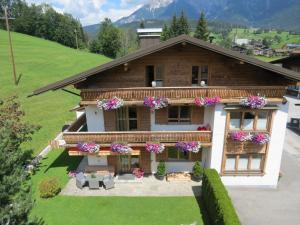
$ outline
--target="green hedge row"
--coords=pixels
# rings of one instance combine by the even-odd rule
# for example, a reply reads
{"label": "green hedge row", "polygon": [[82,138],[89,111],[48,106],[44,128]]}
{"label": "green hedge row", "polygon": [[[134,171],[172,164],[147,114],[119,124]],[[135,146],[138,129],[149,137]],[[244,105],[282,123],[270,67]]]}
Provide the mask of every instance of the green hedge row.
{"label": "green hedge row", "polygon": [[241,225],[240,221],[230,198],[226,189],[221,180],[219,175],[215,169],[205,169],[203,178],[202,183],[202,198],[209,217],[214,225]]}

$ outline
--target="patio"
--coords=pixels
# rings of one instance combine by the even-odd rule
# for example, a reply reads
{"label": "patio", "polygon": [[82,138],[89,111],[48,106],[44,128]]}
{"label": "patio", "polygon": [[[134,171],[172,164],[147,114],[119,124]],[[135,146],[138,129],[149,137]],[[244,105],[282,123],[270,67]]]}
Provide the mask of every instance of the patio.
{"label": "patio", "polygon": [[[130,180],[119,179],[118,175],[115,179],[115,188],[106,190],[102,187],[96,189],[90,190],[88,186],[84,187],[83,189],[79,189],[76,185],[76,178],[71,178],[67,184],[62,190],[60,194],[70,196],[161,196],[200,196],[200,190],[201,182],[189,181],[176,181],[168,182],[165,180],[161,181],[156,179],[153,175],[149,175],[151,176],[146,176],[140,179]],[[77,171],[82,171],[85,166],[87,162],[85,157],[78,166]]]}

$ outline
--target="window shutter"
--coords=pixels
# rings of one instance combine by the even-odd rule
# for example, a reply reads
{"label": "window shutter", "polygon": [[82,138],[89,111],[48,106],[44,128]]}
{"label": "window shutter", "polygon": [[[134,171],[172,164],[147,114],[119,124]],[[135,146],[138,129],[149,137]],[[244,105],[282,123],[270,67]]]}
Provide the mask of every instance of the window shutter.
{"label": "window shutter", "polygon": [[165,149],[162,153],[158,154],[156,154],[156,160],[157,162],[162,161],[166,161],[167,159],[167,150]]}
{"label": "window shutter", "polygon": [[137,112],[138,126],[138,130],[141,131],[150,131],[151,127],[150,116],[150,109],[149,109],[146,107],[137,107]]}
{"label": "window shutter", "polygon": [[155,111],[155,123],[158,124],[168,124],[168,107],[164,108],[156,110]]}
{"label": "window shutter", "polygon": [[202,150],[201,150],[197,153],[193,153],[192,151],[191,156],[191,161],[195,161],[193,162],[197,161],[201,161],[202,157]]}
{"label": "window shutter", "polygon": [[204,107],[192,106],[191,109],[191,120],[192,124],[203,124],[204,120]]}
{"label": "window shutter", "polygon": [[116,131],[116,110],[111,110],[109,111],[103,110],[104,116],[104,121],[105,131]]}

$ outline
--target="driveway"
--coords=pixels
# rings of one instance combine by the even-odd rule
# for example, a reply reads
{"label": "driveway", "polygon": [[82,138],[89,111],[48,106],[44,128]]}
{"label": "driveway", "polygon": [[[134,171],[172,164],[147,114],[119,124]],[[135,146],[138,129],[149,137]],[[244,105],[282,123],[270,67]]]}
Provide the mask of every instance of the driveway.
{"label": "driveway", "polygon": [[[236,208],[243,225],[300,225],[300,135],[288,130],[287,130],[286,134],[283,154],[281,168],[282,176],[279,182],[277,189],[257,189],[253,188],[249,189],[245,188],[227,188]],[[291,108],[290,106],[291,113],[295,113]]]}

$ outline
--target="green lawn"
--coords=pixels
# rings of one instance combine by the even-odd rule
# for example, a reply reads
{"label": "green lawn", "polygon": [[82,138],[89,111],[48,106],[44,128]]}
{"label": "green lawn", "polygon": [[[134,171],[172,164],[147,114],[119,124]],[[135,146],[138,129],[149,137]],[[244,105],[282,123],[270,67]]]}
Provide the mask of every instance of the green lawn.
{"label": "green lawn", "polygon": [[43,161],[39,171],[34,175],[32,180],[33,184],[33,190],[36,201],[34,208],[32,212],[32,217],[36,216],[42,218],[47,225],[86,225],[96,224],[107,225],[170,225],[190,224],[195,221],[200,225],[204,223],[197,200],[193,197],[80,197],[58,196],[52,199],[45,200],[39,198],[37,188],[38,183],[44,178],[54,176],[58,177],[63,187],[67,183],[68,179],[67,175],[68,171],[74,169],[80,161],[81,157],[69,157],[66,153],[59,150],[53,150]]}
{"label": "green lawn", "polygon": [[17,93],[27,116],[24,118],[32,123],[41,125],[42,129],[33,136],[33,141],[26,146],[32,148],[35,154],[41,151],[47,144],[60,130],[64,123],[73,120],[75,114],[68,111],[79,102],[79,97],[60,91],[51,92],[30,98],[26,97],[35,89],[53,82],[75,74],[100,64],[110,61],[110,59],[103,56],[90,53],[69,48],[56,43],[44,40],[39,38],[17,33],[12,33],[13,44],[18,77],[21,74],[19,85],[14,86],[12,76],[12,69],[8,53],[8,43],[7,32],[0,30],[0,99]]}

